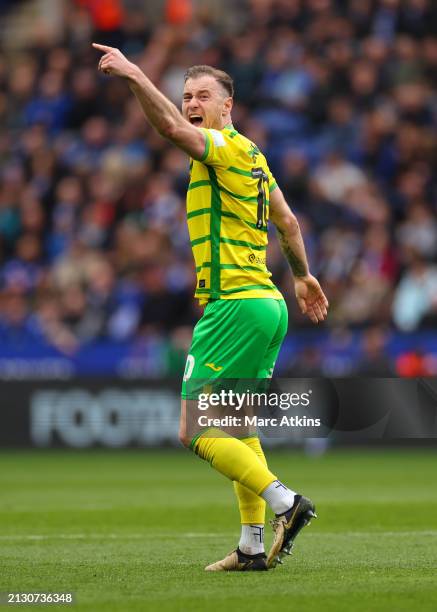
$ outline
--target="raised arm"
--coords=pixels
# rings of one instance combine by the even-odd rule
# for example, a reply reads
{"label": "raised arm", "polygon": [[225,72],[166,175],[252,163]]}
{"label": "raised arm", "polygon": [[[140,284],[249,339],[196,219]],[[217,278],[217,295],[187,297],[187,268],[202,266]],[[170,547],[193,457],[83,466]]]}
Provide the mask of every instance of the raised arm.
{"label": "raised arm", "polygon": [[270,194],[270,219],[275,225],[278,231],[281,248],[293,272],[296,299],[303,314],[307,315],[314,324],[324,320],[327,315],[328,301],[315,277],[310,274],[303,240],[297,219],[289,207],[280,189],[276,187]]}
{"label": "raised arm", "polygon": [[198,129],[185,120],[175,105],[158,90],[138,66],[129,61],[118,49],[94,43],[93,47],[105,54],[101,58],[99,64],[99,70],[108,75],[119,76],[127,80],[130,88],[138,100],[147,119],[160,135],[169,140],[195,159],[199,159],[203,156],[205,149],[205,136],[202,131]]}

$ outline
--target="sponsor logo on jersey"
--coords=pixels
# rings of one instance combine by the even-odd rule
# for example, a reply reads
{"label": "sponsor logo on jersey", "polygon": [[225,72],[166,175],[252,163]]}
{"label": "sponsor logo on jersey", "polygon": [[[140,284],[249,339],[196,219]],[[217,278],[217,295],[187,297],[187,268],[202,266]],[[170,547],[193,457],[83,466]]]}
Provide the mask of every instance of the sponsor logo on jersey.
{"label": "sponsor logo on jersey", "polygon": [[211,368],[213,371],[218,372],[222,370],[224,368],[221,366],[217,366],[213,363],[208,363],[204,366]]}
{"label": "sponsor logo on jersey", "polygon": [[252,162],[256,164],[257,156],[260,155],[260,151],[258,147],[253,143],[251,143],[251,145],[247,153],[252,159]]}
{"label": "sponsor logo on jersey", "polygon": [[265,266],[266,264],[266,258],[264,257],[258,256],[253,253],[251,253],[250,255],[249,253],[248,259],[251,264],[256,263],[256,264]]}

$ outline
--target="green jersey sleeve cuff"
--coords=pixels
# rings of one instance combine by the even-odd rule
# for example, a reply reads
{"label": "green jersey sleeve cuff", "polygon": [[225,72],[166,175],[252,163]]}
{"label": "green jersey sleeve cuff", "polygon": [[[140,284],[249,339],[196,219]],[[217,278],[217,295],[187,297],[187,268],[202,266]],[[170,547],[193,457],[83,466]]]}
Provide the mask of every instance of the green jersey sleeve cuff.
{"label": "green jersey sleeve cuff", "polygon": [[278,187],[278,186],[275,180],[270,186],[269,184],[269,192],[271,192]]}

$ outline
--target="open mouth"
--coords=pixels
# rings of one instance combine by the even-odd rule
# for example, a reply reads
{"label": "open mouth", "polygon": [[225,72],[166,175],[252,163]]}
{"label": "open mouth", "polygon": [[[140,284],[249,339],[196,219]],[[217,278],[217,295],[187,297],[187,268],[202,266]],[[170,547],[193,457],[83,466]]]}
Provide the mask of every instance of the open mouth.
{"label": "open mouth", "polygon": [[199,115],[191,115],[189,118],[190,123],[198,127],[203,123],[203,118]]}

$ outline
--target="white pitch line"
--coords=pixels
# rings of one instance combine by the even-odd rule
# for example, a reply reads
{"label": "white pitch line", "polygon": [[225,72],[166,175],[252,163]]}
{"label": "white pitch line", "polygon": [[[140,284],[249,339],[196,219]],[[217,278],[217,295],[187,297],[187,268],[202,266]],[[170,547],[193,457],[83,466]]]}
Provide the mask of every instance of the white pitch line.
{"label": "white pitch line", "polygon": [[[236,532],[208,533],[187,532],[178,534],[168,533],[136,534],[98,534],[94,533],[88,534],[84,533],[72,534],[26,534],[0,535],[0,541],[6,541],[27,540],[31,541],[52,540],[84,540],[93,539],[100,540],[104,539],[111,540],[144,540],[164,538],[178,539],[191,538],[202,538],[204,539],[232,537],[236,535]],[[437,537],[437,530],[417,530],[413,531],[377,531],[323,532],[312,533],[305,530],[305,538],[309,535],[317,538],[330,537],[334,538],[365,537],[412,537],[416,536],[433,537]]]}

